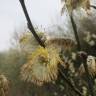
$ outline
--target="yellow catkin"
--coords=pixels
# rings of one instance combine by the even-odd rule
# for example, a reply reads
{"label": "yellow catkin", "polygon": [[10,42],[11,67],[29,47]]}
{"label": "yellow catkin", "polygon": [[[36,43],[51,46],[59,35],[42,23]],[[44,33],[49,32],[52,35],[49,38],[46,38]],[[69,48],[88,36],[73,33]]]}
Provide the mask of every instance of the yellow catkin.
{"label": "yellow catkin", "polygon": [[27,64],[24,64],[22,68],[21,69],[21,78],[25,81],[32,82],[38,85],[42,85],[43,83],[50,82],[57,79],[58,75],[58,64],[60,64],[62,62],[63,65],[64,63],[60,58],[58,50],[52,46],[48,46],[47,48],[40,47],[36,49],[36,51],[31,54],[30,57],[30,58]]}
{"label": "yellow catkin", "polygon": [[66,51],[67,50],[71,49],[75,44],[73,41],[73,40],[61,38],[53,38],[55,39],[46,40],[45,42],[46,48],[40,47],[42,46],[39,46],[36,48],[35,49],[29,56],[28,54],[28,62],[22,66],[21,71],[21,79],[25,81],[34,83],[38,85],[42,85],[44,83],[48,82],[52,82],[52,81],[57,79],[58,75],[58,64],[61,64],[66,67],[65,62],[61,60],[60,55],[60,53],[62,49]]}

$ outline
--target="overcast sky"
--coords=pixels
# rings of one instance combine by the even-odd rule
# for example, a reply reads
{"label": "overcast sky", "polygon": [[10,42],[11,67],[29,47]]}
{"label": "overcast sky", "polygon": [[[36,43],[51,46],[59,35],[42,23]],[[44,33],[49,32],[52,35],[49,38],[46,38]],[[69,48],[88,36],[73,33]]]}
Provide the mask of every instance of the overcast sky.
{"label": "overcast sky", "polygon": [[[18,29],[22,26],[26,25],[26,21],[22,10],[21,6],[19,2],[19,0],[0,0],[0,51],[7,49],[8,49],[10,37],[11,37],[13,32]],[[43,25],[45,27],[49,26],[54,20],[52,19],[58,14],[60,7],[60,3],[59,1],[61,0],[24,0],[26,1],[26,5],[28,9],[28,11],[30,15],[31,19],[33,23],[39,26],[39,25]]]}
{"label": "overcast sky", "polygon": [[[12,36],[12,35],[16,30],[21,29],[21,31],[23,27],[21,27],[26,25],[26,20],[20,4],[19,0],[0,0],[0,51],[4,50],[9,48],[10,44],[10,39]],[[61,8],[60,0],[24,0],[26,1],[26,5],[32,22],[33,22],[34,25],[41,26],[42,24],[43,28],[46,28],[52,24],[59,23],[60,23],[60,27],[62,22],[64,23],[63,27],[66,31],[67,33],[66,26],[64,28],[64,25],[66,25],[64,21],[69,17],[64,13],[63,17],[65,18],[61,19],[60,14],[60,6]],[[92,0],[90,1],[94,1],[96,0]],[[69,25],[69,24],[70,23],[66,24]],[[95,2],[94,4],[96,4]],[[68,27],[67,29],[69,29]]]}

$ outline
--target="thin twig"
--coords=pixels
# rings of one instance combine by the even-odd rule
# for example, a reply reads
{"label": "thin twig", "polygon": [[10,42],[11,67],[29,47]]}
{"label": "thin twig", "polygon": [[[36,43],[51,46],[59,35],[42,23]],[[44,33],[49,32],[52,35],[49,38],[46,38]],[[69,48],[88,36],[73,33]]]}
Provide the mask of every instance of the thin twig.
{"label": "thin twig", "polygon": [[[94,96],[93,87],[92,80],[89,74],[88,67],[86,63],[86,58],[82,58],[84,68],[86,72],[86,76],[89,87],[89,89],[91,96]],[[72,23],[72,25],[74,32],[76,40],[78,45],[76,46],[78,46],[78,50],[81,51],[81,47],[78,35],[77,28],[77,27],[74,21],[72,14],[71,14],[70,18]]]}
{"label": "thin twig", "polygon": [[70,17],[72,24],[72,25],[74,32],[77,43],[78,51],[82,50],[81,49],[80,41],[78,36],[77,27],[74,21],[72,13]]}
{"label": "thin twig", "polygon": [[28,27],[34,36],[37,41],[41,46],[45,48],[45,46],[43,42],[39,37],[36,32],[31,22],[29,15],[27,11],[27,9],[25,5],[24,0],[19,0],[21,4],[23,10],[27,21],[28,23]]}
{"label": "thin twig", "polygon": [[73,84],[69,81],[64,73],[65,72],[61,72],[63,71],[59,68],[59,72],[60,72],[64,79],[71,88],[80,96],[84,96],[83,95]]}

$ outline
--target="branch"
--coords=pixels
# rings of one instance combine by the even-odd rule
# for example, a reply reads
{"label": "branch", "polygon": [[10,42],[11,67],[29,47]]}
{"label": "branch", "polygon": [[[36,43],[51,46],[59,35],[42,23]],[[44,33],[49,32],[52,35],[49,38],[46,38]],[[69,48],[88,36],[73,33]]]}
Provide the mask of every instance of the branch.
{"label": "branch", "polygon": [[94,5],[91,5],[89,6],[93,8],[96,9],[96,6]]}
{"label": "branch", "polygon": [[72,13],[70,17],[72,25],[75,36],[77,43],[78,51],[82,50],[81,49],[80,41],[78,36],[77,27],[74,21],[73,17]]}
{"label": "branch", "polygon": [[27,21],[28,23],[28,27],[34,36],[37,41],[41,46],[45,48],[44,42],[42,42],[42,41],[37,34],[31,22],[29,15],[27,11],[27,9],[25,5],[24,0],[19,0],[21,4],[23,10]]}
{"label": "branch", "polygon": [[[89,87],[89,89],[91,96],[94,96],[93,87],[92,81],[90,75],[89,74],[88,67],[86,63],[86,59],[88,58],[82,58],[84,68],[86,72],[86,76]],[[77,27],[74,21],[72,14],[71,14],[70,18],[72,23],[72,25],[74,32],[76,40],[78,45],[76,46],[78,46],[78,50],[81,51],[81,47],[78,35],[77,28]]]}
{"label": "branch", "polygon": [[94,93],[93,85],[93,81],[89,73],[88,66],[86,62],[88,61],[86,59],[88,58],[84,58],[86,56],[82,56],[84,57],[82,58],[81,58],[83,63],[84,69],[85,67],[86,77],[87,81],[89,85],[89,89],[91,96],[95,96]]}
{"label": "branch", "polygon": [[84,96],[83,95],[72,83],[68,80],[66,76],[59,67],[59,72],[60,72],[64,79],[71,88],[80,96]]}

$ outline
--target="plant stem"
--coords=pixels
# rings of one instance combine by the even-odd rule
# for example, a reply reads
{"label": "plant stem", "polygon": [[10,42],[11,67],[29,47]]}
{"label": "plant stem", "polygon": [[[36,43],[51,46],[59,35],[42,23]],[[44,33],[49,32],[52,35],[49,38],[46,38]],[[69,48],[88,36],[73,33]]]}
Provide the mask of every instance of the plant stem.
{"label": "plant stem", "polygon": [[77,27],[74,21],[72,14],[71,15],[70,17],[72,25],[75,36],[77,43],[78,51],[82,50],[81,49],[81,47],[78,35],[77,28]]}
{"label": "plant stem", "polygon": [[31,22],[29,15],[27,11],[27,9],[25,5],[24,0],[19,0],[21,4],[23,10],[27,21],[28,23],[28,27],[34,36],[37,41],[41,46],[45,48],[44,42],[42,42],[42,41],[37,34]]}
{"label": "plant stem", "polygon": [[73,84],[69,81],[64,73],[65,72],[61,72],[63,71],[59,68],[59,72],[60,72],[64,79],[71,88],[80,96],[84,96],[83,95]]}
{"label": "plant stem", "polygon": [[[86,72],[86,76],[89,87],[89,89],[91,96],[95,96],[94,95],[93,89],[94,91],[93,86],[92,79],[91,79],[88,69],[88,65],[86,63],[86,59],[88,58],[84,59],[86,58],[82,58],[84,68]],[[77,43],[78,49],[78,51],[81,51],[82,50],[81,47],[78,35],[77,28],[77,27],[74,21],[72,14],[71,14],[70,18],[72,23],[72,25],[74,32]]]}

